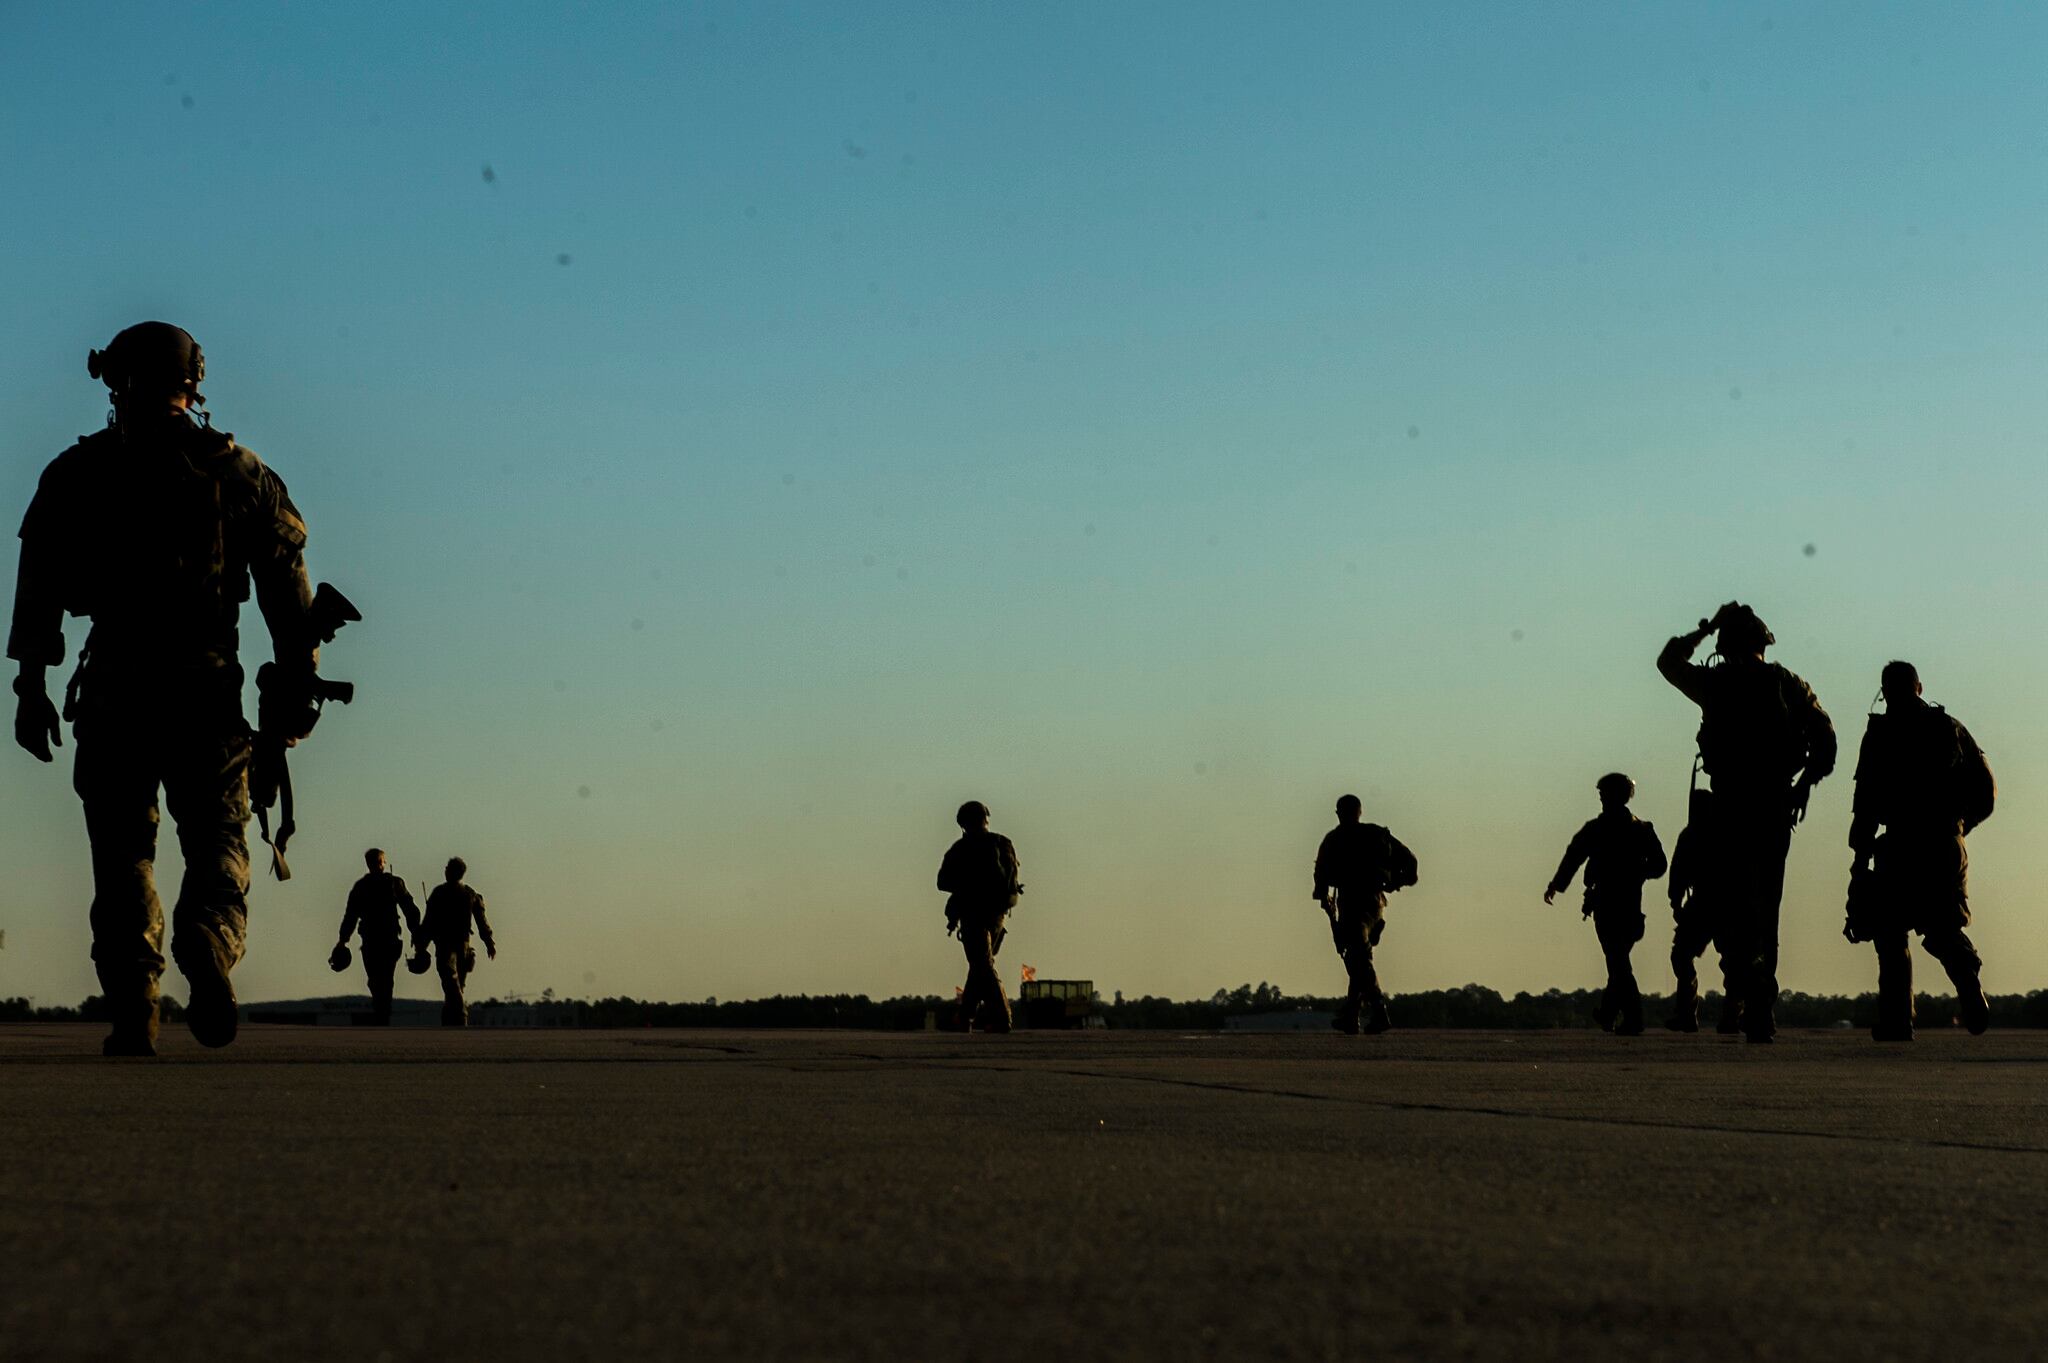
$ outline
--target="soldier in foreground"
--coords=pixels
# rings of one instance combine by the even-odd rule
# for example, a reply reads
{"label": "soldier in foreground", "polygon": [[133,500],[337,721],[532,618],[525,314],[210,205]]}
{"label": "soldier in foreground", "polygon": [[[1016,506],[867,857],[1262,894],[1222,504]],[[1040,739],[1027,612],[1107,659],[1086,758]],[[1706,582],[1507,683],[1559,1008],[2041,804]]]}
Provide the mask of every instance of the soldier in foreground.
{"label": "soldier in foreground", "polygon": [[88,371],[108,385],[114,410],[107,428],[83,438],[48,465],[26,514],[8,654],[19,663],[15,741],[44,763],[61,742],[59,711],[47,692],[47,670],[64,661],[63,615],[89,616],[93,623],[63,697],[78,749],[72,779],[83,806],[93,861],[92,954],[112,1025],[103,1054],[154,1056],[165,924],[153,877],[161,786],[175,824],[186,870],[172,914],[171,954],[190,986],[185,1020],[201,1045],[223,1047],[237,1035],[237,1005],[229,975],[244,953],[250,867],[246,837],[253,738],[243,713],[238,621],[252,583],[276,659],[261,677],[266,737],[281,748],[306,736],[318,715],[318,634],[304,561],[305,525],[277,474],[203,418],[204,355],[189,333],[167,323],[147,322],[126,329],[88,359]]}
{"label": "soldier in foreground", "polygon": [[1336,802],[1337,825],[1321,839],[1315,862],[1313,895],[1330,921],[1334,944],[1348,974],[1346,1001],[1331,1025],[1348,1034],[1381,1034],[1392,1025],[1372,957],[1384,931],[1387,894],[1417,883],[1418,868],[1414,855],[1383,826],[1362,822],[1362,803],[1356,795],[1345,794]]}
{"label": "soldier in foreground", "polygon": [[1623,1035],[1640,1035],[1644,1030],[1641,996],[1630,959],[1633,946],[1643,938],[1646,922],[1641,903],[1643,883],[1665,874],[1666,856],[1652,824],[1633,815],[1627,807],[1636,790],[1633,780],[1621,773],[1608,773],[1596,783],[1602,814],[1584,824],[1571,840],[1543,898],[1548,905],[1567,888],[1583,863],[1586,869],[1582,916],[1592,918],[1606,964],[1607,982],[1594,1016],[1603,1029]]}
{"label": "soldier in foreground", "polygon": [[377,1026],[390,1024],[395,971],[402,952],[400,912],[416,950],[425,944],[421,914],[403,879],[387,870],[384,851],[372,847],[364,855],[367,871],[351,888],[334,955],[330,959],[337,970],[346,969],[347,942],[352,931],[360,932],[360,951]]}
{"label": "soldier in foreground", "polygon": [[1712,860],[1712,792],[1697,787],[1690,792],[1688,822],[1677,839],[1671,854],[1667,890],[1673,916],[1673,937],[1670,960],[1676,983],[1672,1012],[1663,1025],[1669,1030],[1694,1034],[1699,1028],[1700,995],[1697,962],[1711,944],[1719,949],[1724,984],[1722,1009],[1715,1031],[1726,1036],[1740,1032],[1741,1003],[1712,895],[1703,889]]}
{"label": "soldier in foreground", "polygon": [[994,963],[1006,933],[1006,919],[1023,892],[1018,855],[1010,839],[989,830],[990,809],[979,801],[966,801],[955,814],[962,834],[943,856],[936,887],[949,896],[946,906],[947,932],[958,936],[967,960],[968,974],[960,999],[960,1030],[971,1030],[978,1019],[983,1031],[1008,1033],[1012,1024],[1010,1006]]}
{"label": "soldier in foreground", "polygon": [[[1716,846],[1704,886],[1721,918],[1727,956],[1734,966],[1745,1037],[1753,1043],[1774,1041],[1779,919],[1786,862],[1793,828],[1804,816],[1813,787],[1834,770],[1837,749],[1833,726],[1808,685],[1788,669],[1763,657],[1774,636],[1750,607],[1730,601],[1691,632],[1669,639],[1656,661],[1661,675],[1702,709],[1698,741],[1703,770],[1710,776],[1715,810]],[[1693,665],[1689,657],[1710,634],[1718,634],[1719,665]]]}
{"label": "soldier in foreground", "polygon": [[467,978],[476,966],[476,954],[470,943],[472,923],[483,940],[489,959],[496,959],[495,941],[483,897],[462,881],[467,869],[464,859],[455,856],[446,863],[444,882],[429,893],[422,930],[432,946],[434,963],[445,995],[440,1022],[443,1027],[466,1027],[469,1016],[464,993]]}
{"label": "soldier in foreground", "polygon": [[1894,660],[1880,674],[1885,710],[1870,717],[1856,767],[1854,812],[1849,837],[1854,856],[1851,884],[1864,893],[1852,893],[1847,939],[1873,942],[1879,962],[1878,1015],[1872,1036],[1879,1041],[1911,1041],[1914,1031],[1913,969],[1908,932],[1919,932],[1928,954],[1941,962],[1955,987],[1963,1021],[1973,1036],[1986,1030],[1990,1015],[1980,981],[1981,960],[1965,930],[1969,920],[1965,836],[1990,815],[1996,794],[1987,761],[1966,727],[1924,699],[1916,668]]}

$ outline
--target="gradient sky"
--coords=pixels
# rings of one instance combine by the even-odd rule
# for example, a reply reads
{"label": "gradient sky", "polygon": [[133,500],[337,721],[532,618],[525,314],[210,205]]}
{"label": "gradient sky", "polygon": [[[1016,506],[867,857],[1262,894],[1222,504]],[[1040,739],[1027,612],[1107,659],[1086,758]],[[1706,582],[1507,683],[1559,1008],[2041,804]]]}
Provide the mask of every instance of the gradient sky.
{"label": "gradient sky", "polygon": [[[2002,804],[1971,844],[1977,939],[1994,992],[2044,986],[2044,792],[2043,352],[2048,350],[2048,13],[2015,6],[406,4],[12,5],[0,66],[2,507],[16,517],[45,462],[104,415],[84,352],[145,317],[181,323],[206,346],[212,412],[286,477],[313,530],[308,560],[369,616],[327,650],[325,670],[362,688],[300,752],[295,880],[256,884],[244,998],[361,988],[323,966],[362,847],[378,843],[415,883],[459,852],[491,904],[502,947],[473,988],[698,999],[789,992],[949,992],[964,972],[931,881],[961,799],[981,797],[1020,847],[1028,888],[1004,961],[1134,994],[1200,995],[1244,980],[1331,994],[1343,978],[1308,890],[1311,853],[1347,789],[1419,853],[1421,885],[1396,897],[1379,961],[1388,988],[1589,986],[1601,976],[1591,925],[1539,896],[1602,771],[1626,769],[1668,843],[1680,827],[1697,711],[1652,669],[1661,643],[1731,596],[1755,603],[1838,722],[1847,756],[1794,843],[1783,933],[1787,987],[1852,993],[1874,986],[1873,955],[1840,940],[1852,754],[1884,660],[1905,656],[1991,754]],[[55,770],[0,756],[0,992],[70,1003],[90,991],[87,850],[65,752]],[[1665,989],[1669,921],[1656,895],[1637,973]]]}

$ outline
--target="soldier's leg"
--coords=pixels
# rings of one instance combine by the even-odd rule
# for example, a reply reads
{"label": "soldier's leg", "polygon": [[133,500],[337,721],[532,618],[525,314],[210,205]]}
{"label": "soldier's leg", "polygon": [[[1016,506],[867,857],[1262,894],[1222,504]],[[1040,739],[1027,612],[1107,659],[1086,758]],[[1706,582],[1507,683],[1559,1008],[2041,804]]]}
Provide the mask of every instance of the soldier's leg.
{"label": "soldier's leg", "polygon": [[969,1025],[980,1015],[984,1030],[998,1032],[1010,1031],[1012,1021],[1008,1002],[995,966],[995,950],[994,925],[981,920],[971,920],[964,925],[962,935],[969,968],[968,980],[963,998],[963,1009]]}
{"label": "soldier's leg", "polygon": [[435,949],[435,963],[444,998],[440,1021],[443,1027],[466,1027],[467,1014],[461,965],[462,947],[437,945]]}
{"label": "soldier's leg", "polygon": [[1772,802],[1760,801],[1742,811],[1737,838],[1733,839],[1729,854],[1736,864],[1740,901],[1729,906],[1740,942],[1739,965],[1742,983],[1742,1031],[1751,1042],[1769,1042],[1775,1035],[1774,1009],[1779,989],[1777,976],[1779,916],[1791,829],[1789,812]]}
{"label": "soldier's leg", "polygon": [[1601,944],[1608,974],[1607,998],[1615,1016],[1615,1032],[1625,1035],[1639,1035],[1644,1029],[1640,991],[1632,967],[1632,948],[1644,935],[1646,917],[1639,910],[1610,912],[1596,915],[1596,934]]}
{"label": "soldier's leg", "polygon": [[1911,1040],[1914,1032],[1915,1010],[1912,961],[1908,932],[1902,927],[1887,927],[1872,938],[1878,962],[1877,1021],[1872,1030],[1873,1039],[1880,1041]]}
{"label": "soldier's leg", "polygon": [[1956,991],[1962,1020],[1972,1035],[1981,1035],[1989,1025],[1988,1003],[1981,987],[1981,958],[1964,929],[1954,925],[1923,933],[1923,947],[1942,964]]}
{"label": "soldier's leg", "polygon": [[158,981],[164,966],[164,923],[153,871],[159,821],[156,775],[149,752],[114,735],[79,735],[72,782],[83,804],[91,851],[94,891],[90,912],[95,967],[109,1011],[112,1030],[102,1049],[108,1055],[153,1055],[158,1019]]}
{"label": "soldier's leg", "polygon": [[371,997],[373,1019],[377,1025],[388,1025],[391,1019],[396,967],[400,957],[395,948],[389,953],[364,950],[363,957],[368,991]]}
{"label": "soldier's leg", "polygon": [[1674,919],[1673,939],[1670,960],[1675,982],[1672,1012],[1664,1024],[1668,1029],[1683,1032],[1697,1032],[1699,1023],[1699,998],[1697,962],[1709,943],[1710,935],[1705,928],[1706,915],[1695,906],[1689,906]]}
{"label": "soldier's leg", "polygon": [[229,975],[244,953],[250,868],[245,829],[249,818],[248,781],[251,741],[245,732],[180,745],[164,776],[167,799],[185,861],[185,872],[172,917],[172,955],[191,986],[186,1018],[195,1038],[207,1046],[223,1046],[235,1039],[238,1011]]}
{"label": "soldier's leg", "polygon": [[1367,998],[1359,989],[1363,976],[1353,964],[1354,957],[1363,957],[1369,950],[1362,924],[1356,919],[1345,915],[1341,909],[1330,921],[1333,944],[1346,971],[1346,993],[1331,1024],[1338,1030],[1353,1034],[1358,1030],[1360,1017]]}
{"label": "soldier's leg", "polygon": [[1346,959],[1351,995],[1360,999],[1362,1008],[1360,1027],[1365,1034],[1377,1034],[1390,1029],[1391,1023],[1386,1000],[1376,969],[1374,954],[1384,928],[1384,918],[1377,918],[1362,927],[1358,946],[1348,953]]}

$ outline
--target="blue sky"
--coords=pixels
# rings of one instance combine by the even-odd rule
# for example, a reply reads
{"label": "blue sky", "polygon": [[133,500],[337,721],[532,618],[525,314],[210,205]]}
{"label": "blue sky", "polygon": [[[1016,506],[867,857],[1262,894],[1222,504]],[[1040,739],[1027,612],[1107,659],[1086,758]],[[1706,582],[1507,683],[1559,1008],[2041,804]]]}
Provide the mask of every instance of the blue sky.
{"label": "blue sky", "polygon": [[[1979,941],[1994,990],[2039,985],[2040,784],[2041,455],[2048,96],[2038,78],[2048,18],[2015,7],[550,5],[29,9],[13,18],[0,100],[11,305],[0,321],[1,502],[22,507],[43,463],[104,413],[82,355],[136,319],[176,320],[207,346],[213,413],[284,474],[314,529],[310,560],[370,616],[328,651],[327,671],[363,688],[303,752],[298,879],[257,885],[246,995],[332,988],[322,961],[361,847],[380,843],[415,880],[458,851],[493,904],[505,950],[478,987],[693,998],[801,991],[942,992],[962,973],[929,883],[961,798],[982,797],[1022,850],[1029,889],[1006,957],[1131,993],[1203,994],[1244,979],[1333,992],[1340,978],[1306,874],[1335,795],[1353,789],[1422,856],[1381,955],[1388,987],[1587,985],[1600,973],[1590,930],[1539,893],[1603,770],[1636,774],[1640,811],[1676,835],[1696,714],[1651,668],[1661,641],[1733,595],[1758,605],[1853,747],[1882,662],[1905,655],[1992,753],[2003,806],[1972,844]],[[0,990],[67,1002],[89,991],[84,830],[64,777],[16,754],[0,787],[0,853],[12,869]],[[1784,938],[1790,988],[1868,988],[1872,958],[1838,939],[1850,781],[1843,770],[1795,842]],[[1666,920],[1654,912],[1637,971],[1662,988]]]}

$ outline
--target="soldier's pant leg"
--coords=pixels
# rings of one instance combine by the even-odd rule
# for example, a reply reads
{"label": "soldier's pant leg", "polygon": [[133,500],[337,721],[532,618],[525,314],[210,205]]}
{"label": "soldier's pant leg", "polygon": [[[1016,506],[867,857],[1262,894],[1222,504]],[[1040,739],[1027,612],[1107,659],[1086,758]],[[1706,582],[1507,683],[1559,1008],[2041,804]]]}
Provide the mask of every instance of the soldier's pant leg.
{"label": "soldier's pant leg", "polygon": [[1596,934],[1602,948],[1607,971],[1603,1010],[1614,1019],[1617,1031],[1640,1032],[1643,1028],[1642,1004],[1639,988],[1633,973],[1631,955],[1633,946],[1644,935],[1645,917],[1640,911],[1599,913],[1595,915]]}
{"label": "soldier's pant leg", "polygon": [[1767,1040],[1775,1034],[1774,1010],[1779,988],[1777,975],[1779,918],[1792,827],[1784,793],[1739,801],[1723,823],[1726,895],[1722,900],[1726,937],[1734,947],[1735,994],[1742,1002],[1742,1029],[1753,1040]]}
{"label": "soldier's pant leg", "polygon": [[78,735],[73,785],[82,802],[91,849],[94,890],[90,911],[92,955],[115,1033],[109,1043],[152,1043],[156,1032],[158,981],[164,967],[164,920],[152,870],[159,826],[158,778],[149,749],[115,733]]}
{"label": "soldier's pant leg", "polygon": [[1877,1020],[1872,1034],[1879,1040],[1909,1039],[1914,1031],[1915,1013],[1912,959],[1908,932],[1902,927],[1880,930],[1873,939],[1878,965]]}
{"label": "soldier's pant leg", "polygon": [[373,954],[366,950],[363,954],[367,986],[372,1002],[372,1014],[377,1025],[388,1025],[391,1018],[396,968],[400,957],[395,949],[390,955],[380,952]]}
{"label": "soldier's pant leg", "polygon": [[231,971],[244,955],[251,871],[245,830],[249,818],[248,771],[253,743],[245,732],[181,745],[164,773],[166,797],[185,862],[185,871],[172,916],[172,953],[189,977],[195,968]]}
{"label": "soldier's pant leg", "polygon": [[1675,981],[1672,1015],[1666,1024],[1677,1030],[1697,1030],[1700,1004],[1697,963],[1712,939],[1705,915],[1695,908],[1675,919],[1670,961]]}
{"label": "soldier's pant leg", "polygon": [[1960,926],[1949,926],[1924,932],[1922,943],[1927,952],[1942,964],[1956,991],[1962,1019],[1973,1034],[1981,1034],[1988,1022],[1988,1006],[1981,987],[1981,958],[1967,934]]}
{"label": "soldier's pant leg", "polygon": [[443,1027],[463,1027],[467,1025],[468,1015],[464,994],[465,976],[462,959],[463,948],[459,946],[436,946],[435,951],[436,970],[443,990],[444,1000],[440,1018]]}
{"label": "soldier's pant leg", "polygon": [[1008,1031],[1012,1024],[1010,1009],[995,962],[998,925],[970,918],[963,921],[960,935],[968,967],[968,974],[962,997],[963,1023],[970,1027],[979,1016],[985,1031]]}

